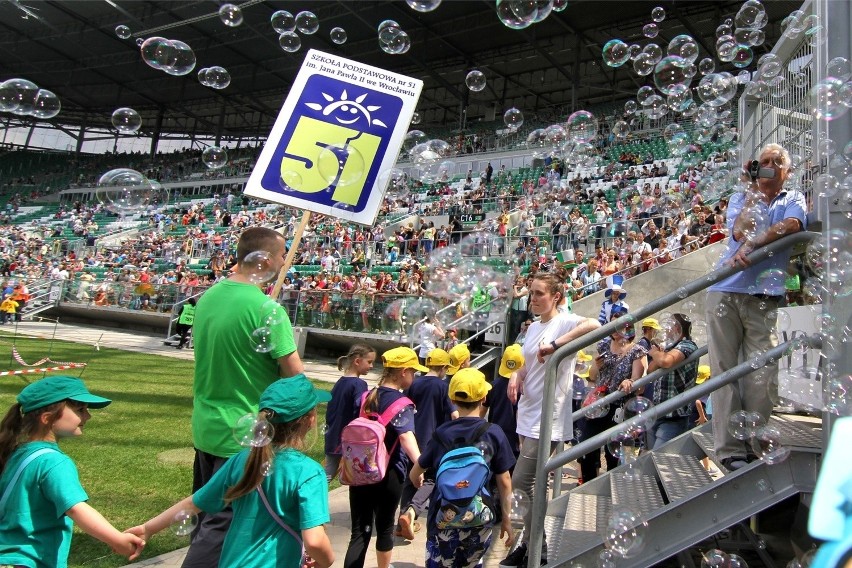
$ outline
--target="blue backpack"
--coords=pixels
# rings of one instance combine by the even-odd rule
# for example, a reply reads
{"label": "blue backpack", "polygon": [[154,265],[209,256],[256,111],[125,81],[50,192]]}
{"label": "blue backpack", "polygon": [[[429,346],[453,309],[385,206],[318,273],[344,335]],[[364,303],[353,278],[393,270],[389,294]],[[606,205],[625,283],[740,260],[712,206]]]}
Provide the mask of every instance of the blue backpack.
{"label": "blue backpack", "polygon": [[473,446],[491,425],[487,422],[482,422],[468,439],[458,439],[449,443],[436,434],[437,439],[447,451],[440,460],[435,480],[437,515],[437,526],[440,530],[478,527],[493,523],[496,518],[493,499],[487,487],[491,472],[481,450]]}

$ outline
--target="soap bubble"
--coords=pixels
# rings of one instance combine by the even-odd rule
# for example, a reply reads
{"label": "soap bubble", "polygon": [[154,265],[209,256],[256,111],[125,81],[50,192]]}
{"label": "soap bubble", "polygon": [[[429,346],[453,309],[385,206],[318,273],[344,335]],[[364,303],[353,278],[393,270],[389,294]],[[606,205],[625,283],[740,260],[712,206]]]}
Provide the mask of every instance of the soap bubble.
{"label": "soap bubble", "polygon": [[523,113],[518,109],[513,107],[505,111],[503,118],[504,123],[510,130],[517,131],[523,125],[524,119]]}
{"label": "soap bubble", "polygon": [[648,98],[643,106],[648,117],[654,120],[660,119],[668,113],[668,108],[664,99],[658,95],[653,95]]}
{"label": "soap bubble", "polygon": [[826,67],[826,75],[837,78],[843,81],[848,81],[852,76],[852,66],[847,58],[841,57],[835,57],[829,61]]}
{"label": "soap bubble", "polygon": [[639,88],[637,92],[637,99],[636,99],[639,104],[644,105],[649,98],[655,94],[653,87],[646,85]]}
{"label": "soap bubble", "polygon": [[238,419],[233,429],[233,437],[243,448],[262,447],[267,445],[271,442],[273,434],[273,428],[269,421],[256,413],[249,413]]}
{"label": "soap bubble", "polygon": [[654,71],[654,82],[660,92],[667,95],[677,92],[678,88],[682,88],[689,85],[691,80],[686,71],[689,66],[689,62],[685,59],[676,55],[670,55],[661,59],[656,65]]}
{"label": "soap bubble", "polygon": [[607,42],[602,49],[602,53],[603,59],[606,65],[613,68],[621,66],[629,60],[630,56],[629,49],[626,43],[618,39],[614,39]]}
{"label": "soap bubble", "polygon": [[838,416],[849,416],[852,412],[852,375],[846,375],[829,379],[827,389],[824,393],[825,407],[825,411]]}
{"label": "soap bubble", "polygon": [[399,428],[405,427],[409,422],[408,413],[403,410],[398,413],[392,418],[390,422],[394,427]]}
{"label": "soap bubble", "polygon": [[488,442],[484,441],[480,441],[473,445],[477,449],[481,452],[483,458],[486,462],[490,462],[493,456],[494,452],[493,448]]}
{"label": "soap bubble", "polygon": [[125,25],[118,25],[115,29],[115,33],[118,38],[123,39],[129,39],[131,36],[131,31],[129,27]]}
{"label": "soap bubble", "polygon": [[339,45],[344,44],[347,40],[347,33],[343,28],[339,27],[334,27],[330,32],[330,38],[332,42]]}
{"label": "soap bubble", "polygon": [[701,60],[698,67],[699,71],[702,75],[709,75],[715,71],[715,63],[713,59],[708,57]]}
{"label": "soap bubble", "polygon": [[569,140],[574,143],[585,143],[589,142],[595,138],[597,134],[598,122],[592,113],[584,110],[573,112],[566,121],[566,126]]}
{"label": "soap bubble", "polygon": [[264,477],[269,477],[274,471],[272,462],[268,461],[264,461],[261,465],[261,472]]}
{"label": "soap bubble", "polygon": [[219,8],[219,17],[223,24],[229,27],[237,27],[243,23],[243,15],[241,9],[234,4],[226,3]]}
{"label": "soap bubble", "polygon": [[286,32],[293,32],[296,26],[295,17],[289,12],[285,10],[278,10],[271,15],[270,23],[275,31],[280,35]]}
{"label": "soap bubble", "polygon": [[604,534],[604,546],[623,558],[629,558],[638,554],[643,550],[648,526],[647,522],[641,520],[640,515],[631,509],[623,506],[619,506],[610,514]]}
{"label": "soap bubble", "polygon": [[628,399],[624,406],[625,412],[632,415],[642,414],[651,408],[653,404],[651,400],[642,396],[638,396]]}
{"label": "soap bubble", "polygon": [[771,425],[767,425],[760,428],[756,433],[754,437],[755,441],[755,445],[761,458],[768,464],[772,465],[780,463],[787,459],[791,453],[789,448],[782,444],[782,438],[780,430],[776,427]]}
{"label": "soap bubble", "polygon": [[278,268],[272,257],[271,253],[261,250],[248,253],[241,264],[241,272],[252,284],[262,284],[270,281],[277,276]]}
{"label": "soap bubble", "polygon": [[653,21],[658,23],[663,21],[665,19],[666,15],[665,9],[661,7],[654,7],[651,13]]}
{"label": "soap bubble", "polygon": [[418,12],[425,13],[433,11],[439,7],[442,1],[443,0],[405,0],[409,7]]}
{"label": "soap bubble", "polygon": [[40,119],[49,119],[58,115],[61,109],[61,103],[56,94],[51,91],[44,89],[39,89],[36,95],[31,115]]}
{"label": "soap bubble", "polygon": [[669,43],[667,47],[667,54],[669,55],[681,57],[690,64],[695,62],[699,54],[699,50],[698,45],[694,39],[690,35],[682,34],[673,38]]}
{"label": "soap bubble", "polygon": [[[365,168],[365,161],[361,153],[352,145],[337,144],[326,145],[320,152],[316,163],[318,171],[325,181],[339,188],[350,186],[361,181]],[[346,109],[345,105],[341,110]]]}
{"label": "soap bubble", "polygon": [[621,431],[611,434],[607,443],[607,448],[611,455],[619,459],[619,462],[623,464],[633,459],[638,455],[639,447],[639,441],[634,434],[638,432],[628,430],[626,431]]}
{"label": "soap bubble", "polygon": [[411,130],[405,134],[403,145],[403,150],[410,154],[413,149],[426,142],[428,138],[426,134],[420,130]]}
{"label": "soap bubble", "polygon": [[219,90],[227,88],[231,82],[231,77],[229,72],[224,68],[220,66],[214,66],[207,68],[204,78],[205,78],[206,86]]}
{"label": "soap bubble", "polygon": [[193,51],[189,45],[179,40],[171,40],[171,48],[170,57],[167,64],[160,68],[169,75],[178,76],[183,76],[189,74],[195,68],[196,62],[196,57]]}
{"label": "soap bubble", "polygon": [[730,559],[728,554],[721,550],[717,549],[712,549],[702,554],[701,568],[729,568]]}
{"label": "soap bubble", "polygon": [[150,181],[140,172],[127,168],[118,168],[107,172],[100,177],[95,192],[96,199],[107,209],[115,213],[122,215],[132,214],[153,205],[163,204],[167,199],[167,193],[159,183]]}
{"label": "soap bubble", "polygon": [[202,156],[202,161],[208,168],[213,170],[223,168],[227,163],[227,152],[224,148],[217,146],[210,146],[203,151]]}
{"label": "soap bubble", "polygon": [[737,28],[760,28],[764,26],[766,22],[766,14],[765,9],[761,3],[757,0],[747,0],[740,8],[735,17],[734,21]]}
{"label": "soap bubble", "polygon": [[420,112],[414,112],[412,115],[411,121],[410,123],[414,125],[415,125],[419,124],[422,120],[422,116]]}
{"label": "soap bubble", "polygon": [[728,568],[749,568],[747,562],[741,557],[735,554],[729,554],[729,563]]}
{"label": "soap bubble", "polygon": [[812,112],[815,117],[827,121],[831,121],[843,115],[849,110],[847,106],[843,104],[844,98],[841,93],[845,83],[839,79],[832,77],[827,77],[815,85],[811,91],[811,96]]}
{"label": "soap bubble", "polygon": [[744,440],[751,438],[754,432],[749,429],[747,411],[740,410],[733,413],[729,416],[728,423],[728,428],[729,432],[735,439]]}
{"label": "soap bubble", "polygon": [[623,120],[618,120],[612,127],[612,134],[618,139],[626,139],[630,132],[629,124]]}
{"label": "soap bubble", "polygon": [[643,48],[642,53],[646,54],[650,57],[650,62],[656,65],[663,57],[663,51],[661,47],[655,43],[649,43]]}
{"label": "soap bubble", "polygon": [[470,90],[476,92],[482,91],[486,86],[486,77],[480,70],[474,69],[468,73],[465,79],[465,83]]}
{"label": "soap bubble", "polygon": [[268,353],[273,349],[272,338],[272,333],[269,327],[263,326],[254,330],[251,335],[251,340],[254,351],[258,353]]}
{"label": "soap bubble", "polygon": [[751,48],[746,46],[737,45],[734,49],[733,56],[731,60],[734,66],[741,69],[750,65],[753,60],[753,52]]}
{"label": "soap bubble", "polygon": [[301,38],[295,32],[289,31],[279,35],[279,45],[285,52],[294,53],[298,51],[301,47]]}
{"label": "soap bubble", "polygon": [[187,510],[182,510],[175,514],[171,528],[173,533],[178,536],[188,536],[196,529],[198,522],[198,516]]}
{"label": "soap bubble", "polygon": [[659,33],[659,26],[655,23],[647,23],[643,28],[643,35],[648,38],[655,38]]}
{"label": "soap bubble", "polygon": [[521,0],[497,0],[496,8],[498,19],[507,27],[511,29],[518,30],[526,28],[533,24],[538,14],[538,2],[528,2]]}
{"label": "soap bubble", "polygon": [[526,493],[518,489],[514,489],[512,493],[509,497],[510,520],[514,522],[523,522],[529,511],[531,506],[530,498]]}
{"label": "soap bubble", "polygon": [[645,76],[650,75],[653,71],[656,63],[650,54],[642,52],[634,59],[633,66],[634,70],[638,75]]}
{"label": "soap bubble", "polygon": [[284,308],[279,303],[274,300],[267,300],[261,307],[261,320],[264,324],[264,326],[273,327],[281,324],[287,318],[287,314]]}
{"label": "soap bubble", "polygon": [[160,70],[169,64],[174,58],[174,48],[172,44],[168,39],[157,36],[146,39],[140,47],[140,51],[144,62],[152,68]]}
{"label": "soap bubble", "polygon": [[144,43],[144,39],[140,37],[135,40],[136,45],[141,48],[142,44]]}
{"label": "soap bubble", "polygon": [[638,105],[636,101],[632,100],[628,100],[624,106],[624,111],[625,115],[632,115],[637,111]]}
{"label": "soap bubble", "polygon": [[319,21],[317,17],[313,12],[307,11],[301,11],[295,17],[295,21],[296,29],[301,33],[307,35],[311,35],[317,32],[319,28]]}
{"label": "soap bubble", "polygon": [[6,81],[0,84],[0,111],[10,112],[20,115],[28,115],[32,112],[39,89],[37,85],[25,79],[14,78]]}

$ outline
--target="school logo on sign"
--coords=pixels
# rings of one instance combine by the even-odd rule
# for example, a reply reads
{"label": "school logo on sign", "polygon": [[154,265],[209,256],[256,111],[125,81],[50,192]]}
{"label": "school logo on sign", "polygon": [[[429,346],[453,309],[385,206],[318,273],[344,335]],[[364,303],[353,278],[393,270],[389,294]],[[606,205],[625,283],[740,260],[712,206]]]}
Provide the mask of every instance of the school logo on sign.
{"label": "school logo on sign", "polygon": [[420,90],[410,91],[408,85],[420,85],[400,76],[312,50],[300,72],[246,189],[247,194],[367,224],[375,218],[384,188],[377,183],[382,172],[393,166]]}

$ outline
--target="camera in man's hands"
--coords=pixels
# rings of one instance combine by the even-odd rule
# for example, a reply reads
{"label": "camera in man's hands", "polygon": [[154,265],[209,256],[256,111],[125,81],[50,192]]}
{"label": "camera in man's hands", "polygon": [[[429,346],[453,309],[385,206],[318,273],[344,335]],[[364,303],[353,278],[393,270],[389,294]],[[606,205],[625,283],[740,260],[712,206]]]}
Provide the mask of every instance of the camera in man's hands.
{"label": "camera in man's hands", "polygon": [[772,179],[776,176],[776,172],[773,168],[765,167],[760,167],[759,161],[753,159],[748,169],[748,173],[752,181],[756,181],[760,178],[768,179]]}

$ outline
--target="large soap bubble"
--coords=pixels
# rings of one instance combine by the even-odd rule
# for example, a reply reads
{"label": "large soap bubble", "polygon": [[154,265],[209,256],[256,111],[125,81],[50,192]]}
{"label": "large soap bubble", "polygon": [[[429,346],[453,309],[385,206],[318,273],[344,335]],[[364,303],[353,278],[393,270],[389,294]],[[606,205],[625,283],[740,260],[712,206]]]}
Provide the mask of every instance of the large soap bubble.
{"label": "large soap bubble", "polygon": [[44,89],[39,89],[37,93],[31,113],[34,117],[42,119],[49,119],[58,115],[61,109],[61,103],[56,94],[51,91]]}
{"label": "large soap bubble", "polygon": [[174,48],[172,44],[168,39],[158,36],[154,36],[145,40],[140,47],[140,51],[144,62],[152,68],[160,70],[171,63],[174,57]]}
{"label": "large soap bubble", "polygon": [[483,90],[486,85],[486,78],[484,73],[477,69],[473,69],[468,73],[465,79],[465,84],[471,91],[478,92]]}
{"label": "large soap bubble", "polygon": [[603,59],[606,65],[613,68],[621,66],[630,59],[630,54],[628,45],[619,39],[612,39],[605,44],[602,50]]}
{"label": "large soap bubble", "polygon": [[112,113],[111,120],[113,127],[121,133],[128,134],[138,131],[142,124],[142,119],[138,112],[131,108],[127,107],[122,107],[117,109]]}
{"label": "large soap bubble", "polygon": [[202,151],[202,162],[210,169],[219,169],[223,167],[227,164],[227,152],[224,148],[217,146],[211,146]]}
{"label": "large soap bubble", "polygon": [[497,0],[496,8],[498,19],[507,27],[511,29],[518,30],[526,28],[534,23],[538,14],[538,3],[521,0]]}
{"label": "large soap bubble", "polygon": [[224,68],[220,66],[214,66],[201,69],[198,74],[199,82],[205,86],[216,89],[223,89],[229,86],[231,81],[230,73]]}
{"label": "large soap bubble", "polygon": [[681,57],[690,63],[694,63],[699,55],[699,49],[695,40],[689,35],[682,34],[677,36],[670,41],[667,47],[667,54]]}
{"label": "large soap bubble", "polygon": [[846,103],[849,95],[849,87],[845,86],[843,81],[834,77],[827,77],[815,85],[811,91],[812,114],[817,118],[826,121],[831,121],[845,114],[849,109]]}
{"label": "large soap bubble", "polygon": [[523,125],[524,119],[523,113],[518,109],[513,107],[507,110],[506,110],[503,117],[504,123],[510,130],[517,131]]}
{"label": "large soap bubble", "polygon": [[238,420],[233,429],[233,435],[235,439],[244,448],[261,447],[267,445],[271,442],[273,434],[273,427],[271,423],[257,414],[250,413],[243,416]]}
{"label": "large soap bubble", "polygon": [[122,39],[129,39],[131,36],[131,31],[129,27],[125,25],[118,25],[115,29],[116,36]]}
{"label": "large soap bubble", "polygon": [[584,110],[580,110],[571,114],[566,121],[566,127],[568,134],[568,140],[573,143],[588,143],[597,136],[598,122],[592,113]]}
{"label": "large soap bubble", "polygon": [[711,73],[702,78],[698,84],[697,91],[699,98],[710,106],[719,107],[731,101],[736,94],[737,90],[737,79],[729,73],[725,72],[719,73]]}
{"label": "large soap bubble", "polygon": [[623,558],[630,558],[641,552],[644,548],[648,525],[635,510],[619,505],[611,514],[604,532],[604,544],[607,548]]}
{"label": "large soap bubble", "polygon": [[740,8],[735,17],[735,24],[737,28],[755,29],[764,27],[768,21],[765,9],[761,3],[757,0],[747,0]]}
{"label": "large soap bubble", "polygon": [[138,171],[127,168],[117,168],[109,171],[102,175],[98,182],[95,194],[96,199],[108,210],[121,215],[131,214],[145,209],[151,206],[165,204],[168,194],[159,183],[149,180]]}
{"label": "large soap bubble", "polygon": [[345,30],[341,27],[336,27],[331,30],[329,35],[332,42],[339,45],[344,44],[347,40],[347,34]]}
{"label": "large soap bubble", "polygon": [[297,14],[295,18],[296,29],[301,33],[307,35],[311,35],[317,32],[319,28],[319,20],[313,12],[307,11],[302,11]]}
{"label": "large soap bubble", "polygon": [[243,23],[243,15],[241,9],[237,6],[230,3],[225,3],[219,9],[219,17],[223,24],[229,27],[237,27]]}
{"label": "large soap bubble", "polygon": [[270,23],[273,28],[279,35],[288,32],[293,32],[296,27],[295,17],[289,12],[285,10],[279,10],[274,12],[270,18]]}
{"label": "large soap bubble", "polygon": [[193,51],[189,45],[179,40],[171,40],[172,50],[172,58],[169,64],[162,67],[162,70],[171,75],[176,76],[183,76],[189,74],[195,68],[196,62],[196,57]]}
{"label": "large soap bubble", "polygon": [[691,63],[686,59],[677,55],[670,55],[663,58],[656,64],[654,72],[654,82],[660,92],[667,95],[680,91],[689,86],[691,78],[688,74],[688,69]]}
{"label": "large soap bubble", "polygon": [[0,84],[0,111],[10,112],[20,115],[30,115],[35,105],[35,99],[40,88],[34,83],[25,79],[14,78],[6,81]]}
{"label": "large soap bubble", "polygon": [[425,13],[433,11],[439,7],[442,1],[443,0],[405,0],[409,7],[418,12]]}
{"label": "large soap bubble", "polygon": [[279,45],[285,52],[294,53],[298,51],[301,47],[301,39],[293,30],[280,34],[279,39]]}

